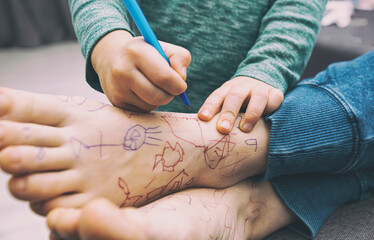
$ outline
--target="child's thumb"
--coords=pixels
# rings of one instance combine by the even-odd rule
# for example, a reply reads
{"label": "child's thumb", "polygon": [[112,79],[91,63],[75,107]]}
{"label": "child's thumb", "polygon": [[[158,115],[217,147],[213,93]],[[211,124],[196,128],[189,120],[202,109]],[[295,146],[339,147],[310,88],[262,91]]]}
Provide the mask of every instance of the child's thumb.
{"label": "child's thumb", "polygon": [[181,47],[176,47],[174,52],[169,56],[169,60],[172,68],[184,79],[182,80],[186,80],[187,74],[187,69],[191,61],[191,56],[190,52],[186,49]]}

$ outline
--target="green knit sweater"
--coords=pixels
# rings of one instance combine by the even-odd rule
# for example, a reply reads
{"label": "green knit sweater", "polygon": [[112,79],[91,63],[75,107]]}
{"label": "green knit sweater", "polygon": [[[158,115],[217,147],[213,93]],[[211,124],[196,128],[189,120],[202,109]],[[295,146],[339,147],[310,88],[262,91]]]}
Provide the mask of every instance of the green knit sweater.
{"label": "green knit sweater", "polygon": [[[140,5],[157,36],[160,40],[181,46],[189,50],[192,56],[192,62],[188,69],[187,80],[188,88],[186,92],[194,111],[197,111],[209,94],[234,76],[248,76],[260,80],[285,92],[297,82],[309,58],[316,39],[324,9],[327,0],[227,0],[223,1],[213,0],[191,0],[187,1],[175,0],[141,0]],[[86,59],[86,80],[94,88],[102,92],[97,75],[93,69],[90,60],[90,53],[97,42],[106,34],[116,29],[124,29],[135,35],[140,35],[131,22],[122,0],[69,0],[74,27],[84,55]],[[161,106],[158,110],[179,111],[186,111],[185,107],[178,97],[166,106]]]}

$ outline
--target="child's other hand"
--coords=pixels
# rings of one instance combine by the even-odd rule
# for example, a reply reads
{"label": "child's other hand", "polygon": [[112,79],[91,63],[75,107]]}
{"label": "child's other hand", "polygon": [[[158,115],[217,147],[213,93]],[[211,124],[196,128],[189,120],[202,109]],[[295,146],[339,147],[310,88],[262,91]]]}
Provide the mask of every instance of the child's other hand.
{"label": "child's other hand", "polygon": [[189,51],[181,47],[161,42],[160,43],[171,64],[171,68],[169,65],[157,51],[154,47],[145,42],[142,37],[134,37],[126,31],[118,30],[108,34],[99,41],[92,51],[91,60],[93,66],[99,77],[102,89],[111,103],[115,106],[135,111],[150,111],[155,109],[160,105],[164,105],[170,102],[174,96],[181,94],[186,90],[187,86],[185,82],[186,78],[186,70],[190,63],[191,57]]}
{"label": "child's other hand", "polygon": [[217,124],[217,130],[222,133],[226,134],[230,133],[237,118],[240,109],[246,107],[246,111],[243,116],[239,124],[240,129],[245,132],[250,132],[263,114],[271,113],[277,109],[283,101],[284,97],[283,93],[279,90],[261,81],[248,77],[241,76],[232,79],[226,82],[219,88],[214,91],[207,99],[199,111],[198,116],[201,120],[208,121],[214,117],[221,109],[221,112]]}

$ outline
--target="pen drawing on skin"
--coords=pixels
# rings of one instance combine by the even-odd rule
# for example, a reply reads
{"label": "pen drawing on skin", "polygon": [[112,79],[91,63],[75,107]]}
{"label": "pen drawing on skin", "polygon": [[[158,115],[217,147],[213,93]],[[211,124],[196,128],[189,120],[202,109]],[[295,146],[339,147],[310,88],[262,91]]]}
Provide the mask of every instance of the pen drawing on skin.
{"label": "pen drawing on skin", "polygon": [[155,169],[160,162],[161,162],[163,171],[173,172],[175,167],[178,163],[183,161],[184,152],[180,144],[177,142],[174,147],[167,141],[166,142],[166,143],[161,154],[156,154],[153,169],[154,171]]}
{"label": "pen drawing on skin", "polygon": [[134,151],[138,150],[141,147],[145,144],[149,145],[158,146],[160,145],[157,143],[162,141],[162,140],[158,138],[150,136],[148,135],[161,133],[163,132],[155,130],[160,127],[158,126],[150,128],[146,128],[138,124],[137,124],[128,129],[128,130],[125,136],[124,141],[123,147],[125,150]]}
{"label": "pen drawing on skin", "polygon": [[128,185],[125,180],[120,177],[118,179],[118,185],[121,190],[122,188],[124,195],[125,193],[125,199],[120,206],[120,207],[133,206],[137,206],[138,201],[144,196],[142,195],[140,195],[130,196],[131,193],[129,188]]}
{"label": "pen drawing on skin", "polygon": [[142,147],[144,144],[149,145],[155,146],[159,146],[159,144],[162,140],[153,136],[153,137],[148,135],[161,133],[161,131],[154,130],[160,127],[158,126],[154,127],[146,128],[138,124],[136,124],[128,129],[122,143],[103,143],[103,136],[100,131],[100,143],[91,145],[85,143],[79,139],[71,136],[70,144],[76,158],[80,157],[83,149],[90,150],[88,149],[99,148],[100,156],[102,158],[102,153],[103,147],[115,147],[122,146],[124,150],[131,151],[135,151]]}

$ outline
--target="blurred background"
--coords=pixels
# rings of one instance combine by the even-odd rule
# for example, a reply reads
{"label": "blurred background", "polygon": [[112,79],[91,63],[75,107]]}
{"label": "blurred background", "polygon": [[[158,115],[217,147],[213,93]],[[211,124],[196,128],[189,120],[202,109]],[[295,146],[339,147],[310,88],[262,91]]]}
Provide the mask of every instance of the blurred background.
{"label": "blurred background", "polygon": [[[85,81],[84,73],[85,63],[80,51],[80,47],[76,41],[68,6],[68,0],[0,0],[0,86],[44,93],[70,95],[83,95],[101,101],[107,102],[104,95],[91,89]],[[329,1],[315,48],[302,78],[311,77],[327,67],[330,63],[352,59],[364,53],[374,49],[374,0]],[[35,240],[48,239],[48,232],[44,219],[32,213],[26,204],[11,197],[7,189],[8,176],[0,172],[0,240]],[[368,214],[373,218],[374,210],[367,209],[374,201],[357,204],[350,207],[351,211],[362,215],[340,213],[329,221],[339,222],[339,217],[343,216],[348,221],[358,221]],[[333,239],[327,235],[331,232],[331,227],[328,223],[321,231],[316,239]],[[270,239],[305,239],[295,234],[288,233],[277,235]],[[356,229],[357,232],[369,232],[364,229]],[[362,223],[359,227],[371,227]],[[352,239],[359,239],[353,236]]]}

